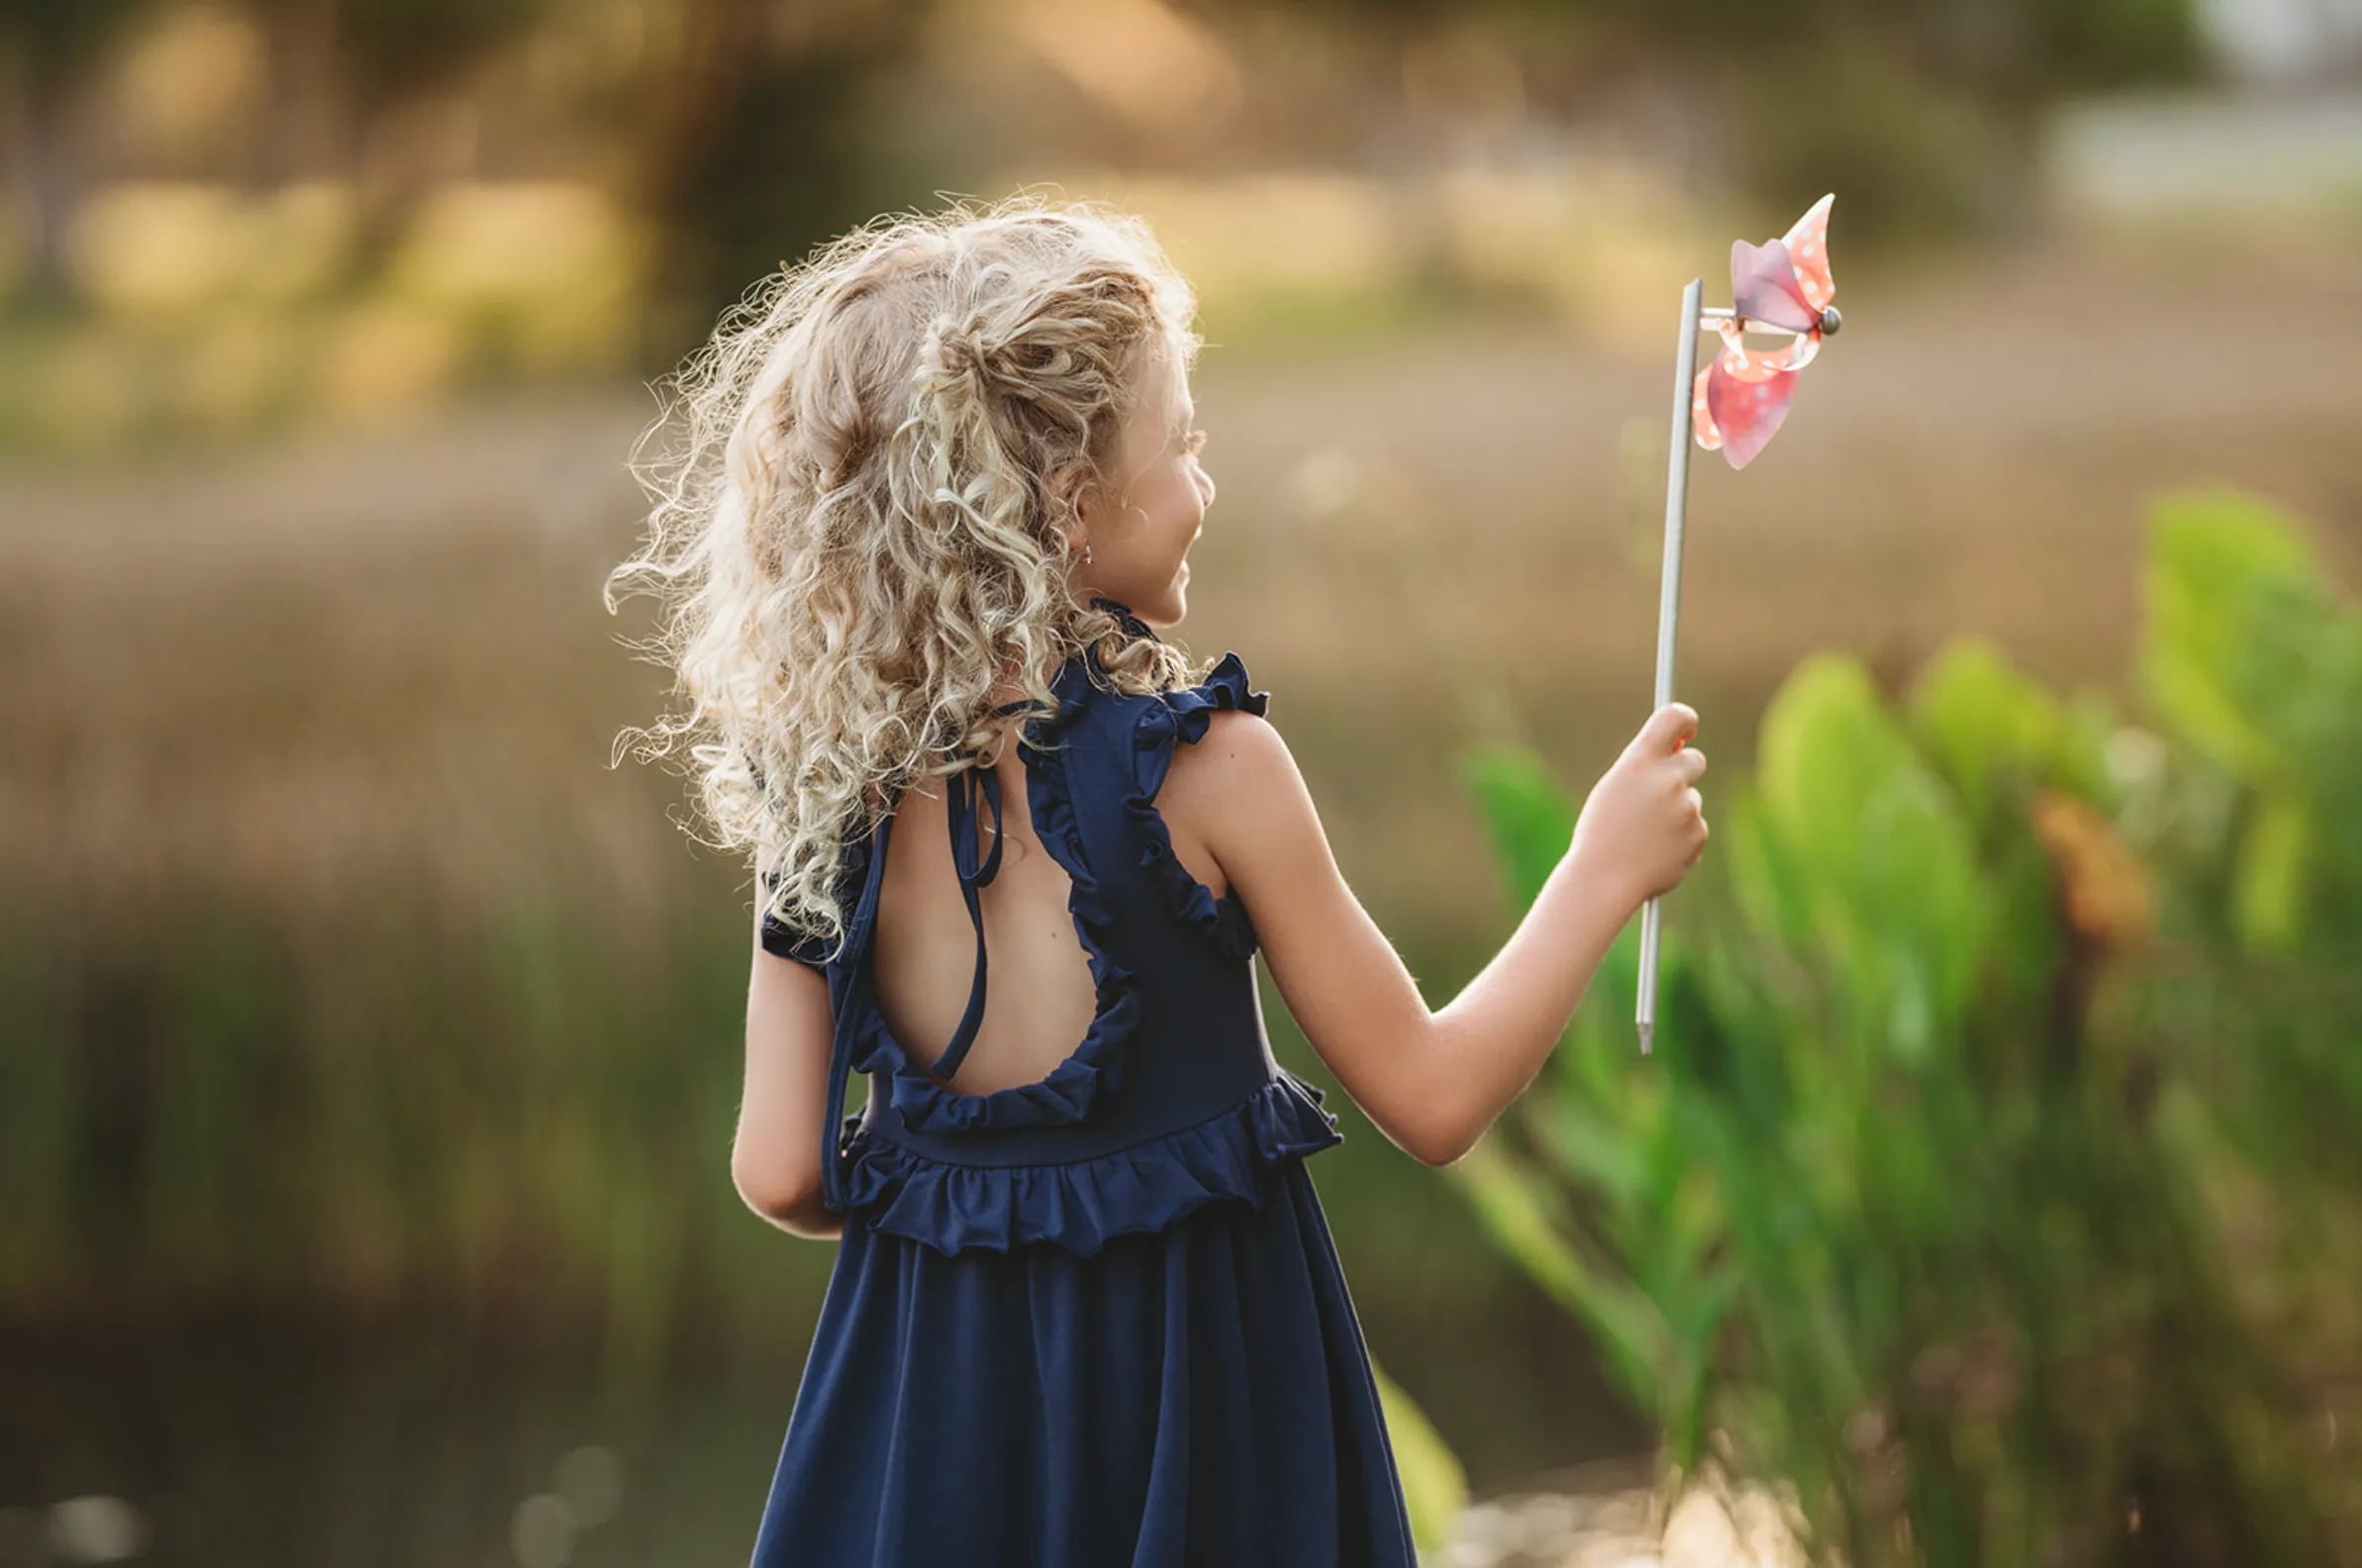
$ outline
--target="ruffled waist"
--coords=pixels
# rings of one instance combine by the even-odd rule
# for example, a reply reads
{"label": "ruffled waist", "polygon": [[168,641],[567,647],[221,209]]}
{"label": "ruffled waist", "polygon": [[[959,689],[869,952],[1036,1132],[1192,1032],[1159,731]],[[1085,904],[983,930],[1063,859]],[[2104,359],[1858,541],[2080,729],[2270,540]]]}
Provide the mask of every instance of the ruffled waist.
{"label": "ruffled waist", "polygon": [[1239,1198],[1259,1205],[1272,1168],[1341,1142],[1334,1116],[1322,1108],[1324,1092],[1283,1070],[1236,1105],[1204,1122],[1096,1157],[1061,1163],[1009,1166],[972,1165],[934,1159],[882,1134],[859,1118],[848,1118],[846,1205],[876,1230],[916,1239],[947,1254],[973,1247],[1003,1252],[1023,1243],[1050,1242],[1082,1255],[1097,1253],[1116,1235],[1162,1230],[1206,1202]]}

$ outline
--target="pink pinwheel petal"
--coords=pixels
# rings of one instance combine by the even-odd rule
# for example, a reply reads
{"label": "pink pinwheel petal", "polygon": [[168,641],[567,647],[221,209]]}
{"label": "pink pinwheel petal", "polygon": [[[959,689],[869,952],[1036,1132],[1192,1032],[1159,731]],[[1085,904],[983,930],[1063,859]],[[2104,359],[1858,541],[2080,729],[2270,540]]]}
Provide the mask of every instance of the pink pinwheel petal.
{"label": "pink pinwheel petal", "polygon": [[1826,228],[1833,197],[1831,192],[1819,200],[1786,235],[1783,243],[1789,254],[1804,296],[1816,314],[1833,300],[1834,286],[1827,253]]}
{"label": "pink pinwheel petal", "polygon": [[1735,367],[1726,355],[1718,357],[1708,374],[1706,397],[1710,419],[1718,432],[1724,456],[1733,469],[1743,469],[1769,441],[1784,421],[1796,387],[1796,371],[1765,367],[1760,375],[1746,354]]}
{"label": "pink pinwheel petal", "polygon": [[1741,317],[1798,333],[1814,330],[1820,322],[1819,309],[1806,292],[1784,242],[1774,241],[1761,248],[1736,240],[1731,252],[1733,307]]}
{"label": "pink pinwheel petal", "polygon": [[1710,450],[1720,449],[1722,444],[1721,433],[1713,417],[1708,392],[1709,381],[1712,371],[1711,367],[1697,373],[1694,381],[1693,400],[1693,422],[1695,438],[1700,448]]}
{"label": "pink pinwheel petal", "polygon": [[1759,350],[1749,348],[1739,328],[1727,319],[1715,324],[1723,343],[1706,369],[1698,371],[1693,384],[1693,424],[1699,445],[1708,450],[1722,449],[1724,441],[1715,415],[1709,387],[1718,376],[1726,381],[1749,385],[1767,380],[1808,360],[1819,335],[1799,335],[1784,348]]}

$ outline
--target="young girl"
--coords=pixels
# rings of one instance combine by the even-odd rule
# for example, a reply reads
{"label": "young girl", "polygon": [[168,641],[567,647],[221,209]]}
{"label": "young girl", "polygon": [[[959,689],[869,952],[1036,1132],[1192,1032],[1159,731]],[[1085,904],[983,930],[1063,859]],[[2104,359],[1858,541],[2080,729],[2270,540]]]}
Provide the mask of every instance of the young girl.
{"label": "young girl", "polygon": [[[1258,950],[1313,1046],[1380,1131],[1427,1164],[1456,1160],[1538,1071],[1615,934],[1643,900],[1675,886],[1705,846],[1692,712],[1658,711],[1591,793],[1563,860],[1501,954],[1445,1008],[1434,1012],[1339,874],[1300,773],[1237,653],[1196,670],[1159,633],[1185,617],[1189,550],[1217,494],[1192,425],[1193,296],[1139,222],[1095,207],[1029,200],[871,224],[777,278],[725,323],[680,378],[690,441],[655,506],[647,547],[618,570],[671,596],[667,642],[690,706],[647,733],[658,750],[692,737],[703,801],[728,845],[752,846],[763,899],[752,956],[743,1104],[730,1169],[746,1204],[789,1233],[840,1244],[752,1555],[756,1567],[1147,1568],[1414,1564],[1404,1505],[1361,1332],[1304,1158],[1340,1140],[1320,1093],[1274,1063],[1251,961]],[[851,1073],[868,1076],[862,1111],[842,1115]]]}

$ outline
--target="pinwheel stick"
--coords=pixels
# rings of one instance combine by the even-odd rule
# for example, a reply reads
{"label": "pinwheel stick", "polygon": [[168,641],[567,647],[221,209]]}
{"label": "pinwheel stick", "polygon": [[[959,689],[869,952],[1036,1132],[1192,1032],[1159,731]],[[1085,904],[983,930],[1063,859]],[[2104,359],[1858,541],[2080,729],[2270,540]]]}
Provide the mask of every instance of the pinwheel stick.
{"label": "pinwheel stick", "polygon": [[[1683,539],[1690,452],[1693,441],[1693,386],[1702,317],[1702,279],[1692,279],[1684,291],[1674,383],[1656,667],[1655,705],[1658,709],[1674,700],[1675,664],[1680,600]],[[1660,899],[1652,898],[1643,906],[1635,1022],[1642,1054],[1651,1052],[1654,1032],[1662,917]]]}

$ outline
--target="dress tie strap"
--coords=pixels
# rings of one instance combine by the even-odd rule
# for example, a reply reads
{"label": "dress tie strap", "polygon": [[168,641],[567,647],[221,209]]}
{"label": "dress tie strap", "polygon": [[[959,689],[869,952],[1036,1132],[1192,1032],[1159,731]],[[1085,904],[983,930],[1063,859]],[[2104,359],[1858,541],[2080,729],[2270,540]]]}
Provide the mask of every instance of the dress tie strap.
{"label": "dress tie strap", "polygon": [[[929,1070],[936,1079],[949,1080],[974,1042],[981,1024],[986,1000],[988,961],[978,889],[993,882],[1000,864],[1003,844],[1001,794],[997,770],[988,763],[961,770],[948,790],[946,812],[953,862],[976,935],[976,952],[970,998],[954,1036]],[[979,853],[976,795],[979,788],[995,820],[990,853]]]}

